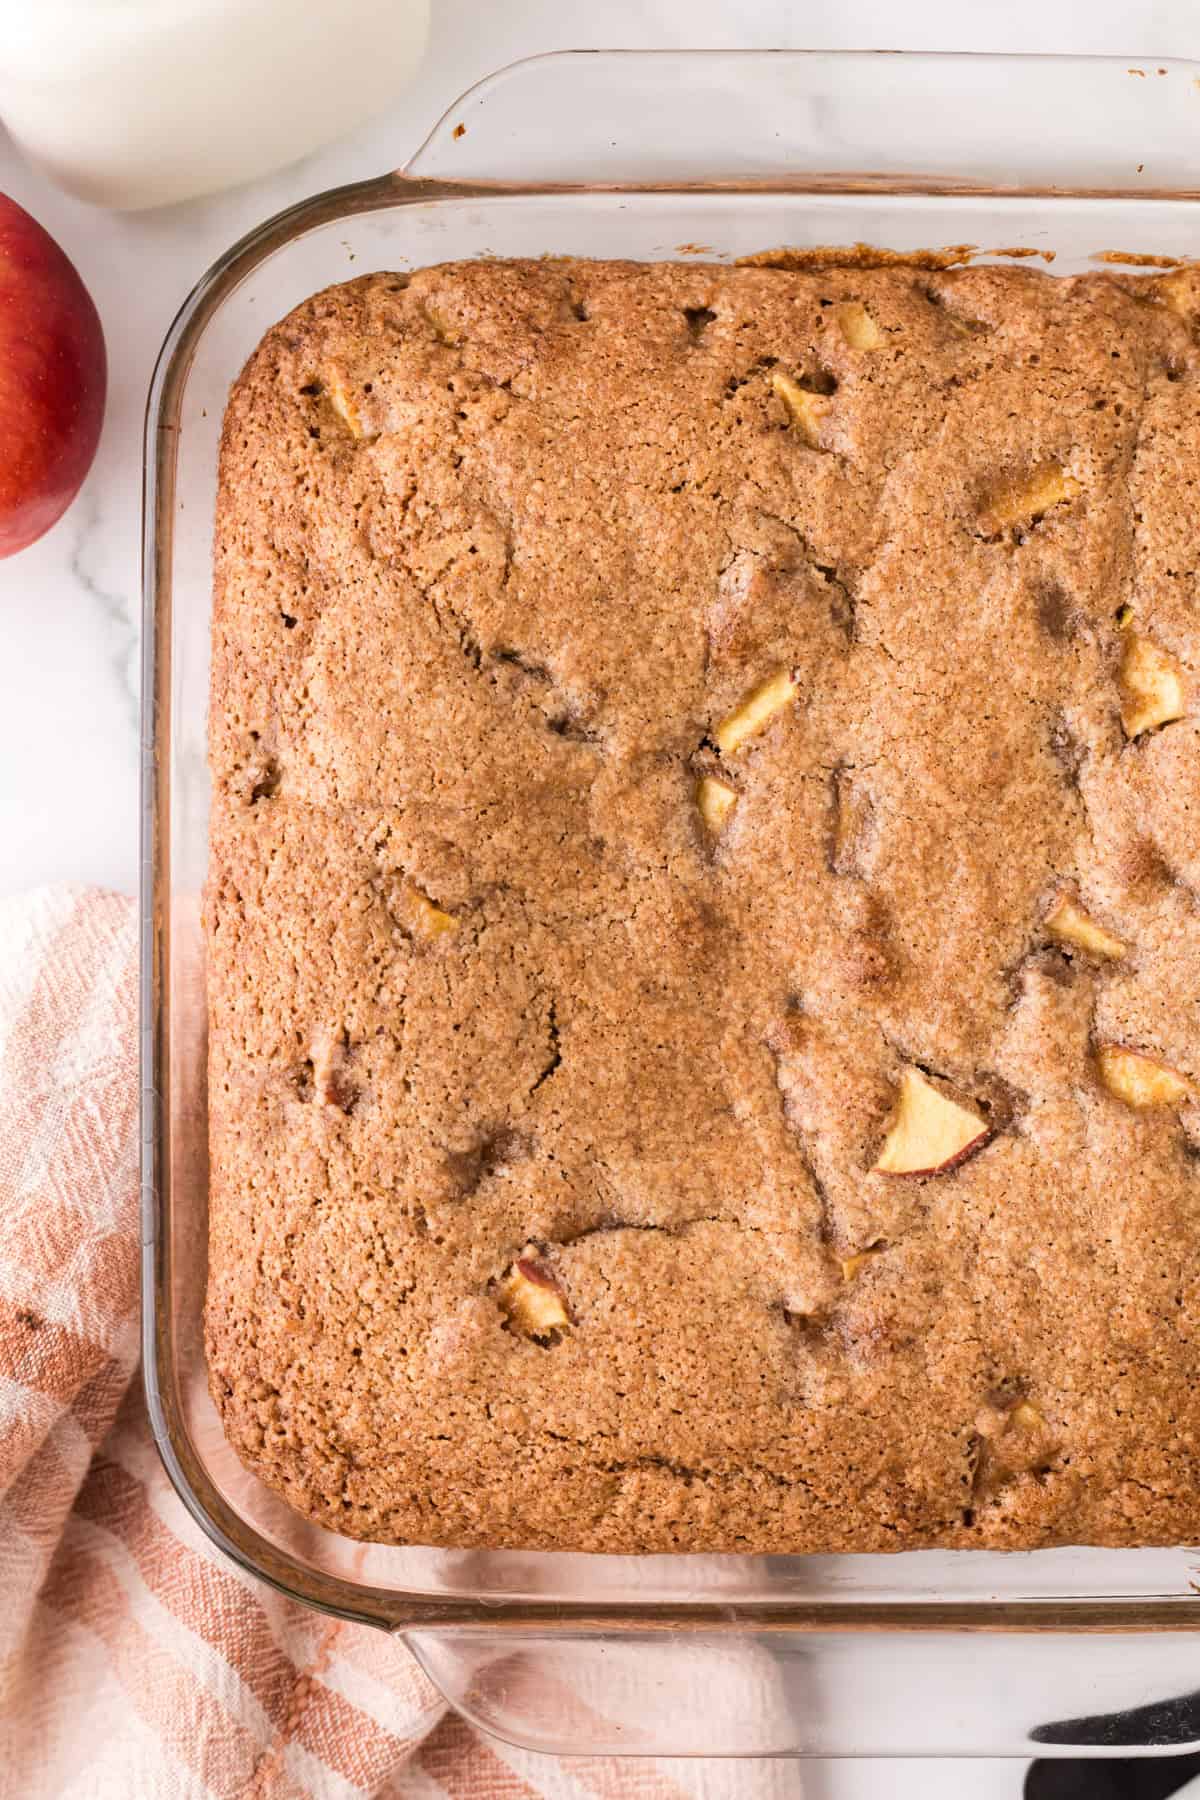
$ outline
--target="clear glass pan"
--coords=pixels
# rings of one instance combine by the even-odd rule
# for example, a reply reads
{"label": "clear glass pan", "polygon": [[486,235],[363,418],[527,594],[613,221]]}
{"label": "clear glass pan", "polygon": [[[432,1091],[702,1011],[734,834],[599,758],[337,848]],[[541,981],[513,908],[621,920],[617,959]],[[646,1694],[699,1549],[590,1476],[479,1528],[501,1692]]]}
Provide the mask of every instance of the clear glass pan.
{"label": "clear glass pan", "polygon": [[773,246],[876,244],[899,250],[974,244],[981,253],[1054,252],[1054,273],[1082,270],[1098,252],[1189,258],[1200,238],[1194,134],[1200,123],[1200,65],[1085,59],[700,52],[603,53],[538,58],[493,76],[454,105],[407,170],[316,197],[260,227],[203,277],[170,332],[153,379],[146,431],[143,931],[145,1372],[152,1423],[172,1478],[197,1521],[230,1556],[295,1598],[402,1633],[458,1708],[497,1733],[545,1751],[752,1755],[1113,1754],[1194,1747],[1200,1740],[1200,1636],[1192,1552],[1059,1550],[1029,1554],[911,1553],[887,1557],[612,1557],[453,1552],[363,1545],[306,1525],[244,1470],[226,1444],[206,1391],[201,1328],[206,1222],[205,1031],[199,901],[206,859],[206,720],[211,538],[218,430],[228,387],[267,325],[319,287],[356,274],[487,254],[729,258]]}

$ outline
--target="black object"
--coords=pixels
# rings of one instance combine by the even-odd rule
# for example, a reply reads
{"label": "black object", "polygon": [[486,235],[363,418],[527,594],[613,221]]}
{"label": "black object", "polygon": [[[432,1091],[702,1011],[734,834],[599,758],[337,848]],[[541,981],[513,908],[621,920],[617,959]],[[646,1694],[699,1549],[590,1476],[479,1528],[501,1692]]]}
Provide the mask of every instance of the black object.
{"label": "black object", "polygon": [[1122,1758],[1110,1760],[1037,1760],[1030,1765],[1024,1784],[1024,1800],[1167,1800],[1200,1773],[1200,1753],[1158,1758]]}
{"label": "black object", "polygon": [[[1071,1759],[1034,1761],[1026,1774],[1024,1800],[1167,1800],[1200,1773],[1200,1753],[1190,1750],[1183,1754],[1153,1758],[1137,1756],[1098,1760]],[[1200,1692],[1192,1692],[1126,1711],[1054,1722],[1035,1728],[1030,1735],[1037,1742],[1075,1746],[1119,1747],[1147,1744],[1190,1746],[1200,1742]]]}
{"label": "black object", "polygon": [[1120,1712],[1052,1722],[1032,1729],[1030,1736],[1036,1742],[1074,1746],[1142,1746],[1149,1743],[1166,1747],[1177,1744],[1181,1749],[1200,1744],[1200,1692],[1193,1691],[1179,1696]]}

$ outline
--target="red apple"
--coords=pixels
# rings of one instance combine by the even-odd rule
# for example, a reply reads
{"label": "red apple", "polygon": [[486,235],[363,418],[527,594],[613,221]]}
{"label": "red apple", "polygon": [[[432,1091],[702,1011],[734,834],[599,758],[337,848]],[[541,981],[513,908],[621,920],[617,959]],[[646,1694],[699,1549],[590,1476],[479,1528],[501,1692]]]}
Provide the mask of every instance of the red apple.
{"label": "red apple", "polygon": [[74,498],[92,463],[100,433],[106,393],[106,359],[103,335],[96,309],[77,271],[51,237],[15,202],[0,194],[0,558],[31,544],[54,524]]}

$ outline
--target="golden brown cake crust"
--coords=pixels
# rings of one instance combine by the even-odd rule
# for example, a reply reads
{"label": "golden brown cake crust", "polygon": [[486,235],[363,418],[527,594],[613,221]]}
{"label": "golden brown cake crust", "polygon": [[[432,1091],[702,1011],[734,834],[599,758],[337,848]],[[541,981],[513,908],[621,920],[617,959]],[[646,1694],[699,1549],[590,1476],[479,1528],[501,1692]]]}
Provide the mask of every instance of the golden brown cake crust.
{"label": "golden brown cake crust", "polygon": [[[220,458],[212,699],[210,1367],[215,1398],[239,1454],[301,1512],[344,1533],[388,1542],[606,1550],[840,1550],[1187,1541],[1200,1533],[1200,1163],[1200,761],[1197,750],[1200,356],[1193,341],[1196,277],[1053,279],[1027,270],[770,269],[552,261],[458,265],[362,279],[317,295],[268,333],[231,395]],[[882,1173],[917,1166],[936,1140],[942,1173]]]}

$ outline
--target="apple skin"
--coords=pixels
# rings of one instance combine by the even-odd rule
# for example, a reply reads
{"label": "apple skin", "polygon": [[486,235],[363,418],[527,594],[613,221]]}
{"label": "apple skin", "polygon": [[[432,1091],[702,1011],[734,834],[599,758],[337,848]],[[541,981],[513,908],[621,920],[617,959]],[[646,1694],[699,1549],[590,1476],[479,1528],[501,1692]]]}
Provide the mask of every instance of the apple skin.
{"label": "apple skin", "polygon": [[107,365],[101,324],[93,302],[77,271],[48,233],[15,202],[0,193],[0,559],[33,543],[56,522],[76,495],[92,463],[100,435],[106,397]]}

